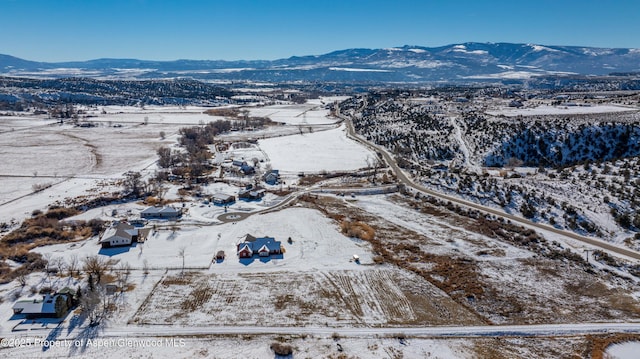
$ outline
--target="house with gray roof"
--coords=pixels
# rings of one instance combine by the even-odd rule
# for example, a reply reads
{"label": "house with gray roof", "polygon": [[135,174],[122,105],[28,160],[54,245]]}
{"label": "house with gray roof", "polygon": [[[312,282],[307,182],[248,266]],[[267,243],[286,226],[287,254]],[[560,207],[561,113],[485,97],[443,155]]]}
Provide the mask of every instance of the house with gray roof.
{"label": "house with gray roof", "polygon": [[177,220],[183,213],[178,209],[169,206],[161,207],[153,206],[155,207],[149,207],[142,211],[140,214],[141,217],[147,219],[156,219]]}
{"label": "house with gray roof", "polygon": [[122,246],[130,246],[132,243],[144,240],[148,231],[143,229],[137,228],[125,222],[117,222],[105,230],[99,241],[103,248],[117,247]]}

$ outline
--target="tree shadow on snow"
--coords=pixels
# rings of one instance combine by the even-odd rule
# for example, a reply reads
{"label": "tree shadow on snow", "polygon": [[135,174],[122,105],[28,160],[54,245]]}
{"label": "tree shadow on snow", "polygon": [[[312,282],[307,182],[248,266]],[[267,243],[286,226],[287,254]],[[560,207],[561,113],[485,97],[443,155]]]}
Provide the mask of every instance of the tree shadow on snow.
{"label": "tree shadow on snow", "polygon": [[103,329],[103,325],[101,321],[99,325],[88,325],[82,328],[73,343],[70,349],[69,356],[73,356],[78,354],[78,350],[82,354],[86,351],[89,346],[95,346],[89,341],[93,341],[97,339],[100,333]]}
{"label": "tree shadow on snow", "polygon": [[[60,323],[60,324],[50,331],[49,335],[46,338],[46,342],[49,343],[56,341],[59,336],[62,332],[63,330],[62,323]],[[42,351],[45,352],[51,347],[48,345],[43,345],[42,347]]]}
{"label": "tree shadow on snow", "polygon": [[84,315],[79,314],[75,314],[70,318],[67,333],[68,334],[69,334],[76,328],[81,326],[86,320],[86,316]]}

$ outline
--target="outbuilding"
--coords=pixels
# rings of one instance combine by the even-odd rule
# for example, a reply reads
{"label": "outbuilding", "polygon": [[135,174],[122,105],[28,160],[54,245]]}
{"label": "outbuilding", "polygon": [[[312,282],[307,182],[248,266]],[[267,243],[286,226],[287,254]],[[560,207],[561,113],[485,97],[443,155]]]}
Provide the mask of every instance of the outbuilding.
{"label": "outbuilding", "polygon": [[230,204],[235,202],[236,200],[235,196],[222,193],[215,193],[211,198],[211,202],[215,204],[216,205],[225,205]]}
{"label": "outbuilding", "polygon": [[141,217],[147,219],[160,219],[173,220],[177,220],[182,214],[180,210],[169,206],[163,207],[149,207],[142,211],[140,214]]}

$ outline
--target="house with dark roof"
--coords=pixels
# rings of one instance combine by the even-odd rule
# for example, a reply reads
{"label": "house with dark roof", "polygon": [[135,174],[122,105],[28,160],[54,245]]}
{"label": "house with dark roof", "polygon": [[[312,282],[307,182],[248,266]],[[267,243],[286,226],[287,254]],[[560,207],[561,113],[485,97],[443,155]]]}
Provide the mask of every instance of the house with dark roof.
{"label": "house with dark roof", "polygon": [[236,200],[235,196],[222,193],[214,193],[211,198],[211,202],[216,205],[224,205],[234,203]]}
{"label": "house with dark roof", "polygon": [[239,198],[242,199],[249,201],[256,200],[263,198],[266,192],[266,190],[262,188],[258,187],[254,187],[252,186],[250,187],[240,191],[238,195]]}
{"label": "house with dark roof", "polygon": [[255,169],[254,167],[247,164],[243,164],[245,165],[240,166],[240,172],[241,170],[244,175],[250,175],[255,173]]}
{"label": "house with dark roof", "polygon": [[256,238],[247,234],[244,241],[237,245],[237,254],[239,258],[250,258],[256,254],[261,257],[267,257],[269,256],[283,253],[281,242],[274,239],[276,238],[266,237]]}
{"label": "house with dark roof", "polygon": [[270,185],[274,185],[278,183],[280,179],[279,170],[273,170],[268,173],[267,173],[263,176],[263,180],[268,184]]}

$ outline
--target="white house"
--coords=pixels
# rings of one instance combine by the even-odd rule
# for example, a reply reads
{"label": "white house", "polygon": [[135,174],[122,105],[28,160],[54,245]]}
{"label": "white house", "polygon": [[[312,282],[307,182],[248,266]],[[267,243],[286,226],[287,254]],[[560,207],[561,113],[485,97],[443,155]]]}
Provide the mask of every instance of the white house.
{"label": "white house", "polygon": [[61,317],[67,313],[71,303],[70,296],[66,294],[57,293],[52,295],[47,293],[40,298],[23,300],[17,301],[12,307],[14,314],[20,314],[25,315],[27,319],[44,318],[57,318]]}
{"label": "white house", "polygon": [[133,226],[125,222],[119,222],[106,229],[99,241],[103,248],[107,248],[121,246],[130,246],[133,242],[138,240],[139,234],[139,230]]}

